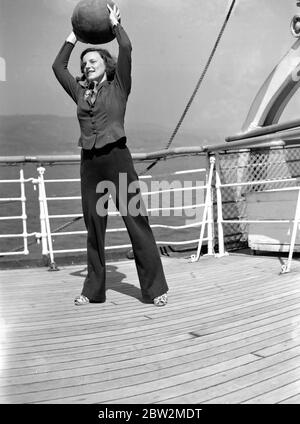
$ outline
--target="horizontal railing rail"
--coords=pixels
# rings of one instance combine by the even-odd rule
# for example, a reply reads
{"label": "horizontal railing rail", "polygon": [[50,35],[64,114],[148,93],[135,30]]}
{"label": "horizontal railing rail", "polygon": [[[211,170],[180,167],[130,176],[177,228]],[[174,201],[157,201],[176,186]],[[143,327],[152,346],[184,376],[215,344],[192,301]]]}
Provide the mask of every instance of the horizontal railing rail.
{"label": "horizontal railing rail", "polygon": [[[300,128],[278,133],[278,138],[274,139],[274,133],[264,135],[254,136],[227,143],[222,142],[222,143],[200,146],[180,147],[160,150],[147,153],[132,153],[133,160],[137,162],[170,157],[184,155],[201,155],[212,154],[219,151],[230,151],[234,150],[260,148],[286,147],[300,145]],[[17,156],[0,156],[0,164],[23,164],[30,163],[43,164],[66,163],[75,163],[80,161],[80,155],[69,154],[71,155],[57,155]]]}
{"label": "horizontal railing rail", "polygon": [[[15,164],[36,163],[38,164],[43,163],[47,164],[56,163],[65,163],[80,162],[80,155],[69,154],[71,155],[55,155],[19,156],[0,156],[0,163],[5,164]],[[167,149],[146,153],[132,153],[132,157],[134,161],[145,161],[154,159],[161,158],[184,155],[197,154],[201,154],[205,155],[206,152],[204,148],[200,146],[192,146],[188,147],[179,147],[166,150]]]}
{"label": "horizontal railing rail", "polygon": [[226,137],[226,142],[230,142],[258,136],[262,135],[271,134],[277,134],[282,131],[296,128],[300,129],[300,119],[295,119],[297,120],[292,120],[269,125],[261,127],[254,128],[246,132],[242,132],[231,136]]}

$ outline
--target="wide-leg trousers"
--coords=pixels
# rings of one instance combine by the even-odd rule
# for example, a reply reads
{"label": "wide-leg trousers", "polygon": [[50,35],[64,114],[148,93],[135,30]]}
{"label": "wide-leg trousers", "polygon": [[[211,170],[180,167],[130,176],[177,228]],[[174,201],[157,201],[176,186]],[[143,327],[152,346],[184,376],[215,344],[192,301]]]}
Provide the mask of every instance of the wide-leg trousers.
{"label": "wide-leg trousers", "polygon": [[148,301],[167,292],[168,288],[159,253],[146,213],[130,213],[130,201],[134,197],[134,205],[138,196],[141,207],[139,211],[145,211],[140,191],[130,192],[129,185],[138,186],[138,177],[134,168],[132,157],[126,145],[126,138],[107,145],[99,149],[94,148],[90,150],[82,149],[80,171],[81,179],[82,208],[87,234],[87,275],[83,285],[82,294],[92,302],[105,302],[106,298],[105,240],[105,235],[107,224],[107,213],[103,214],[103,203],[107,206],[107,202],[101,202],[102,196],[107,196],[107,192],[101,194],[101,184],[115,187],[116,205],[122,216],[130,238],[141,289],[142,298]]}

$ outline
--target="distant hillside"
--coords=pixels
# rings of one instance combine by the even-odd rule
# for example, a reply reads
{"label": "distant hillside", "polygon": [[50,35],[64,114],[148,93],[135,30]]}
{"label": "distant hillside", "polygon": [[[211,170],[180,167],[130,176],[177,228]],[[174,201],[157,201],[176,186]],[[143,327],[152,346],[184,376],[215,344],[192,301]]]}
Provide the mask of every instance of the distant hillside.
{"label": "distant hillside", "polygon": [[[28,155],[51,154],[78,154],[79,152],[77,145],[79,134],[79,126],[76,117],[61,117],[50,115],[17,115],[13,116],[0,116],[0,156],[11,155]],[[143,151],[147,152],[163,148],[165,147],[170,137],[173,130],[149,124],[140,124],[126,129],[129,146],[132,152],[139,152]],[[178,134],[174,140],[173,146],[188,146],[200,144],[204,137],[200,135]],[[211,144],[210,140],[205,139],[205,144]]]}
{"label": "distant hillside", "polygon": [[36,155],[41,154],[78,153],[75,140],[78,138],[78,125],[75,118],[37,115],[18,115],[14,116],[0,116],[0,137],[1,155]]}

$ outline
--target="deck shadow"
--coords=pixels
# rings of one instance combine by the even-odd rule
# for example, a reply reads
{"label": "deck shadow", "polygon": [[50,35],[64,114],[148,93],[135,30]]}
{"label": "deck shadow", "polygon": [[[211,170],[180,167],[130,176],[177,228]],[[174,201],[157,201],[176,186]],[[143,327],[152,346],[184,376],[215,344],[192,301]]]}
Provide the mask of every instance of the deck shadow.
{"label": "deck shadow", "polygon": [[[117,266],[108,264],[106,266],[106,290],[113,290],[120,293],[134,298],[138,300],[143,303],[145,303],[142,297],[140,288],[137,287],[133,284],[123,281],[127,278],[126,274],[119,271]],[[70,275],[77,277],[85,278],[87,271],[86,265],[83,269],[70,273]]]}

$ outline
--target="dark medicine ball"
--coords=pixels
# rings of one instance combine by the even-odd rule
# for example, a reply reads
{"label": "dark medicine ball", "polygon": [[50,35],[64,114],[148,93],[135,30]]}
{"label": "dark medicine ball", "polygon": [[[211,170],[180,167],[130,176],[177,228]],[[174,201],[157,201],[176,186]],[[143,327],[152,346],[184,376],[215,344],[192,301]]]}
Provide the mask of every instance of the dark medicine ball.
{"label": "dark medicine ball", "polygon": [[115,37],[112,31],[109,19],[109,12],[107,5],[108,3],[112,9],[115,3],[111,0],[81,0],[74,9],[71,19],[73,30],[78,40],[85,43],[94,44],[103,44],[112,41]]}

